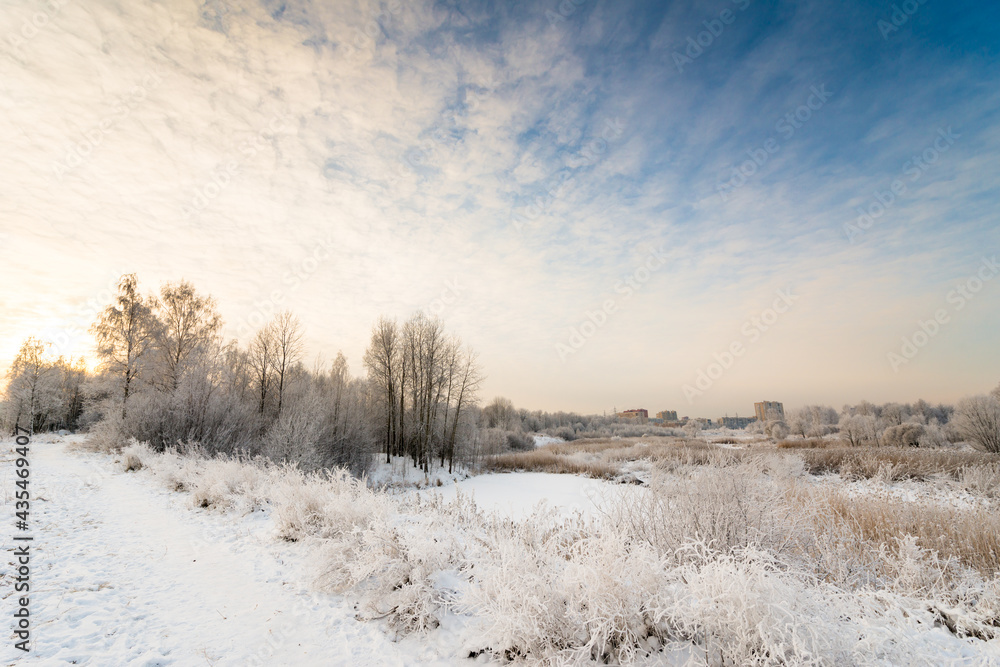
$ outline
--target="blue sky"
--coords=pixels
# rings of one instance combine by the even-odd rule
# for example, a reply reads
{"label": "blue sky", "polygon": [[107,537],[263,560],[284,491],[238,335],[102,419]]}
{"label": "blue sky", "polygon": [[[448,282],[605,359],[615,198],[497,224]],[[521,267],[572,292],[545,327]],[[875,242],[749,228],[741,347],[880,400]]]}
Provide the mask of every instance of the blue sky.
{"label": "blue sky", "polygon": [[[18,0],[0,22],[4,202],[0,206],[6,258],[0,269],[0,358],[9,359],[27,335],[47,335],[65,354],[87,354],[86,328],[114,275],[134,270],[150,291],[163,281],[186,278],[218,299],[231,336],[243,337],[275,307],[290,307],[304,320],[312,355],[346,354],[357,372],[373,319],[427,310],[479,351],[487,374],[484,399],[503,394],[522,407],[595,412],[633,406],[705,416],[749,413],[755,400],[782,400],[789,405],[918,399],[949,401],[993,388],[1000,379],[995,333],[1000,327],[1000,280],[989,279],[960,307],[951,293],[999,251],[1000,8],[989,2],[628,2],[474,3],[247,2],[53,3],[39,20],[37,3]],[[795,296],[784,313],[770,313],[781,290]],[[943,308],[947,319],[929,336],[926,322]],[[859,209],[878,214],[859,225]],[[744,351],[726,361],[733,343]]]}

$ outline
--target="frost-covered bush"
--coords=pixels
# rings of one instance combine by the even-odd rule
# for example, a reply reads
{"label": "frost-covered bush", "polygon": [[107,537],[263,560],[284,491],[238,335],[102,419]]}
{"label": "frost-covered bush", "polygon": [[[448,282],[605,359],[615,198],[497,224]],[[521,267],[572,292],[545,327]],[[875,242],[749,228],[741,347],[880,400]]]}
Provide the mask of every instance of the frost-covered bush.
{"label": "frost-covered bush", "polygon": [[516,432],[508,432],[506,435],[506,444],[508,449],[515,451],[529,451],[534,449],[534,441],[533,437],[527,434]]}
{"label": "frost-covered bush", "polygon": [[787,437],[790,433],[790,429],[784,421],[778,420],[770,420],[764,423],[765,434],[769,437],[775,440],[779,440]]}
{"label": "frost-covered bush", "polygon": [[138,442],[134,439],[131,439],[128,445],[121,450],[121,467],[124,472],[129,472],[141,470],[145,466],[145,461],[153,457],[153,453],[148,444]]}
{"label": "frost-covered bush", "polygon": [[926,435],[926,429],[922,424],[914,423],[905,423],[897,425],[891,426],[886,429],[883,435],[883,444],[887,446],[902,447],[916,447],[920,446],[921,440]]}
{"label": "frost-covered bush", "polygon": [[311,536],[322,538],[333,538],[365,525],[388,512],[388,498],[368,488],[364,480],[355,478],[345,471],[305,473],[293,467],[287,466],[276,470],[270,491],[274,521],[278,536],[286,540],[295,541]]}
{"label": "frost-covered bush", "polygon": [[[765,463],[759,456],[738,461],[724,459],[720,454],[719,460],[723,465],[707,465],[678,470],[676,474],[655,476],[643,487],[634,490],[634,494],[609,502],[608,517],[614,524],[627,526],[631,536],[651,545],[661,554],[678,556],[683,553],[682,546],[696,541],[719,553],[731,553],[737,549],[755,545],[779,549],[794,535],[796,513],[784,498],[783,483],[764,475]],[[793,474],[791,465],[780,477]]]}
{"label": "frost-covered bush", "polygon": [[189,490],[191,504],[197,507],[221,509],[237,509],[244,512],[251,511],[263,505],[269,492],[270,476],[269,468],[260,461],[255,462],[237,458],[218,457],[213,459],[203,459],[200,474],[189,475],[184,487]]}
{"label": "frost-covered bush", "polygon": [[959,480],[966,489],[973,493],[992,498],[1000,496],[1000,461],[992,464],[980,465],[972,465],[962,468],[959,474]]}
{"label": "frost-covered bush", "polygon": [[576,440],[577,436],[575,431],[570,426],[563,426],[555,429],[549,429],[547,433],[552,436],[560,438],[568,442],[571,441]]}

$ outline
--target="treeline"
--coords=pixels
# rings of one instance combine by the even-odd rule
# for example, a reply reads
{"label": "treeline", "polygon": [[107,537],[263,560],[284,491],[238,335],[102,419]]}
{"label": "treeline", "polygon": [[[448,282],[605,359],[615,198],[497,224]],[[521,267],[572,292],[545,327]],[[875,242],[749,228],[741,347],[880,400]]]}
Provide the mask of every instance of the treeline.
{"label": "treeline", "polygon": [[370,467],[374,453],[407,457],[426,470],[433,460],[450,465],[474,463],[483,455],[500,451],[497,429],[481,426],[477,392],[483,378],[474,352],[445,331],[440,321],[417,314],[401,325],[382,318],[375,325],[364,361],[369,377],[352,377],[342,353],[328,367],[306,367],[301,322],[290,312],[280,313],[259,329],[245,345],[221,338],[222,323],[214,300],[184,281],[164,284],[158,294],[142,295],[134,273],[121,277],[115,297],[92,325],[99,365],[89,374],[81,361],[50,357],[49,344],[34,337],[25,341],[10,370],[0,414],[4,428],[89,430],[93,443],[106,448],[118,448],[132,437],[159,450],[176,446],[197,446],[209,453],[261,455],[310,469],[344,466],[358,475]]}

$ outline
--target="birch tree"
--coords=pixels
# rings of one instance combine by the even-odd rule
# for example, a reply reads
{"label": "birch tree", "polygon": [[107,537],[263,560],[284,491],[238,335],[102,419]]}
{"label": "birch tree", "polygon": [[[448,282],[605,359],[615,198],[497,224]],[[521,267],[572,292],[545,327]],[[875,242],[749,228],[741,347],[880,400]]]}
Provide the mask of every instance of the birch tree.
{"label": "birch tree", "polygon": [[133,394],[153,351],[160,326],[151,307],[151,299],[145,298],[139,293],[136,274],[126,274],[119,280],[118,293],[114,302],[106,307],[92,328],[97,344],[97,353],[102,362],[102,368],[115,379],[119,387],[121,398],[121,419],[126,419],[129,398]]}

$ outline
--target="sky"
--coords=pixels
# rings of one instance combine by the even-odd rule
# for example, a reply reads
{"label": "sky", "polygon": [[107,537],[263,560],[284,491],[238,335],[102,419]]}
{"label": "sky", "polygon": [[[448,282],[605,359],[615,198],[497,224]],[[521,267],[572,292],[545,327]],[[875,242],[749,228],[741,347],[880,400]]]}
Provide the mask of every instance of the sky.
{"label": "sky", "polygon": [[428,313],[477,351],[486,377],[480,399],[503,395],[524,408],[598,413],[639,407],[694,416],[750,415],[755,401],[778,400],[787,405],[926,400],[947,402],[989,390],[1000,382],[1000,223],[1000,4],[984,1],[847,2],[740,0],[693,2],[446,2],[232,1],[10,0],[0,22],[0,372],[28,335],[52,340],[56,354],[93,356],[88,326],[111,299],[118,276],[134,271],[146,292],[183,278],[217,300],[227,337],[246,341],[271,314],[287,307],[303,322],[310,361],[345,354],[357,375],[375,318]]}

